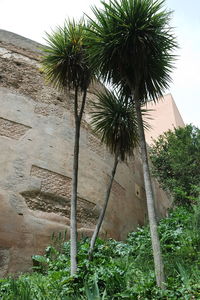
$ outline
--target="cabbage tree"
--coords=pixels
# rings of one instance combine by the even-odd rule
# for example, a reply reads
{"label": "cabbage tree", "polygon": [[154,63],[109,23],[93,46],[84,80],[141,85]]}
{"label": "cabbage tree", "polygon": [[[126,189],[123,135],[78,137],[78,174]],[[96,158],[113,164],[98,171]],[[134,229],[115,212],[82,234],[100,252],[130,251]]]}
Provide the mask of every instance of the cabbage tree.
{"label": "cabbage tree", "polygon": [[134,106],[133,105],[128,98],[119,93],[111,92],[107,90],[107,92],[97,93],[97,102],[94,103],[94,110],[92,114],[92,119],[91,124],[95,133],[98,135],[101,140],[107,147],[110,152],[114,157],[114,162],[109,182],[105,196],[105,200],[98,219],[93,235],[90,242],[89,257],[91,260],[95,244],[97,238],[103,222],[107,207],[113,182],[117,167],[119,161],[125,161],[129,157],[133,155],[134,148],[138,145],[138,135],[137,124]]}
{"label": "cabbage tree", "polygon": [[78,176],[79,150],[80,127],[85,105],[88,87],[93,77],[93,73],[86,54],[85,36],[86,28],[84,22],[67,21],[63,28],[59,27],[51,34],[47,34],[47,46],[43,49],[45,54],[42,60],[43,69],[45,73],[47,80],[53,84],[57,88],[66,90],[66,89],[74,91],[74,97],[73,101],[74,111],[74,125],[75,129],[74,138],[74,152],[73,163],[72,186],[71,205],[70,228],[71,250],[70,249],[71,261],[71,275],[75,274],[77,267],[77,198]]}
{"label": "cabbage tree", "polygon": [[102,1],[102,8],[93,7],[94,19],[90,18],[90,28],[88,32],[88,41],[90,58],[93,66],[98,70],[100,75],[103,80],[121,89],[128,95],[132,97],[136,110],[142,158],[145,187],[153,251],[155,269],[157,285],[163,288],[165,279],[164,274],[164,270],[157,227],[157,223],[155,211],[154,199],[149,168],[147,152],[141,110],[141,105],[150,100],[156,101],[159,97],[163,95],[163,91],[168,87],[175,57],[173,53],[177,46],[176,41],[169,23],[172,14],[163,7],[165,1],[159,0],[111,0],[107,2]]}

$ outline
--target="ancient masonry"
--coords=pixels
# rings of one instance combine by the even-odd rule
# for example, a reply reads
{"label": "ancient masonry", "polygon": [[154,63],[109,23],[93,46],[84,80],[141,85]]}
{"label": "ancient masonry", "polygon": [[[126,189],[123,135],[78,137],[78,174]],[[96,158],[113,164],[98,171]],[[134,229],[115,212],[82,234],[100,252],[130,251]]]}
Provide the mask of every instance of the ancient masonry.
{"label": "ancient masonry", "polygon": [[[69,238],[69,222],[73,147],[73,128],[72,103],[73,93],[60,93],[45,83],[39,62],[40,53],[38,44],[17,35],[4,31],[0,31],[0,143],[1,147],[0,154],[0,277],[13,273],[30,270],[32,265],[31,255],[42,253],[47,245],[51,242],[51,234],[66,231]],[[78,228],[79,236],[90,235],[95,225],[103,201],[113,162],[113,158],[92,132],[89,124],[91,105],[91,101],[95,99],[94,90],[104,88],[98,84],[89,89],[86,111],[84,115],[80,144],[80,164],[78,194]],[[143,224],[147,216],[140,153],[136,151],[135,158],[125,163],[120,162],[112,189],[110,201],[104,224],[101,232],[102,236],[124,239],[128,233],[139,225]],[[159,216],[164,216],[170,203],[164,192],[159,189],[158,184],[154,182],[157,212]]]}

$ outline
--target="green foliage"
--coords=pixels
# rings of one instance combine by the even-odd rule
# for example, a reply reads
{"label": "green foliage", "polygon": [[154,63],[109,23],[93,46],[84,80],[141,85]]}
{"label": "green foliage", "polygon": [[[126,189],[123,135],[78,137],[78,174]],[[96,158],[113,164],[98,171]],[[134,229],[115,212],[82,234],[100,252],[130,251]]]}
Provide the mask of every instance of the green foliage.
{"label": "green foliage", "polygon": [[153,165],[152,169],[153,173],[158,179],[163,188],[167,189],[172,193],[177,204],[189,204],[196,200],[199,194],[200,172],[200,131],[196,126],[188,125],[183,128],[177,128],[173,131],[169,130],[158,138],[154,143],[150,150],[150,157]]}
{"label": "green foliage", "polygon": [[90,287],[87,285],[85,286],[85,290],[86,296],[88,300],[104,300],[106,296],[106,289],[103,293],[102,297],[101,297],[96,277],[95,276],[93,285],[94,286]]}
{"label": "green foliage", "polygon": [[170,216],[160,221],[159,228],[161,238],[162,250],[166,267],[167,282],[165,291],[156,287],[152,254],[150,234],[148,226],[143,227],[134,232],[130,233],[125,243],[113,240],[103,241],[98,238],[95,248],[93,261],[88,261],[87,256],[89,245],[89,239],[84,239],[79,242],[79,253],[78,255],[79,267],[77,274],[71,278],[70,273],[69,246],[69,242],[56,241],[53,245],[48,247],[44,256],[35,256],[34,258],[41,265],[40,269],[32,274],[23,275],[16,279],[2,279],[0,282],[0,298],[3,300],[26,300],[48,300],[52,299],[59,300],[79,300],[83,299],[88,300],[95,299],[100,300],[134,299],[132,300],[143,299],[170,299],[174,300],[183,299],[187,300],[196,299],[200,299],[200,232],[199,228],[200,220],[200,204],[196,204],[189,208],[179,207],[170,212]]}
{"label": "green foliage", "polygon": [[125,97],[118,93],[111,92],[107,90],[107,91],[101,93],[97,93],[98,102],[93,103],[94,110],[92,113],[92,125],[95,132],[101,137],[101,141],[105,143],[109,149],[112,154],[118,154],[121,160],[124,161],[127,156],[133,155],[133,151],[138,143],[138,134],[136,116],[133,104]]}
{"label": "green foliage", "polygon": [[108,2],[102,1],[102,8],[93,7],[94,18],[89,18],[90,22],[90,26],[88,30],[88,39],[87,39],[89,55],[93,66],[104,80],[121,87],[126,94],[131,95],[137,89],[140,101],[146,101],[150,98],[156,100],[162,93],[163,89],[167,88],[170,80],[170,71],[172,70],[174,59],[173,51],[177,46],[176,41],[169,24],[171,13],[164,8],[164,1],[140,0],[113,0]]}
{"label": "green foliage", "polygon": [[77,88],[84,92],[88,87],[91,81],[92,77],[92,71],[91,67],[87,58],[86,50],[85,37],[86,27],[83,21],[75,22],[74,20],[70,21],[65,22],[64,27],[58,27],[52,34],[48,34],[46,39],[48,47],[44,47],[43,50],[45,54],[42,59],[43,69],[46,75],[47,80],[54,84],[55,87],[62,88],[66,87],[70,89],[75,89]]}

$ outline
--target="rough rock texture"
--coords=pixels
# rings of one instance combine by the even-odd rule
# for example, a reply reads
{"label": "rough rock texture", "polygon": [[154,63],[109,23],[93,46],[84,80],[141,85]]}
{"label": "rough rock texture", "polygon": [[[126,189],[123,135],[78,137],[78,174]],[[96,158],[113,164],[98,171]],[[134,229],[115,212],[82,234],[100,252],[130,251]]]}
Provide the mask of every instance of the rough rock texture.
{"label": "rough rock texture", "polygon": [[[38,44],[8,32],[0,31],[0,143],[1,147],[0,158],[0,277],[8,274],[30,270],[32,264],[31,255],[41,253],[50,242],[52,233],[65,232],[69,239],[69,223],[72,167],[74,124],[72,112],[73,108],[73,93],[65,92],[60,93],[52,87],[45,83],[39,64],[39,55]],[[99,83],[91,86],[88,94],[86,111],[83,117],[83,125],[81,130],[78,199],[78,225],[79,235],[91,235],[93,229],[103,202],[113,163],[113,158],[92,132],[89,123],[90,118],[91,102],[95,100],[94,89],[104,89]],[[113,184],[110,201],[101,235],[118,239],[124,239],[128,233],[139,225],[143,224],[147,217],[145,196],[140,154],[137,149],[135,157],[126,163],[120,163]],[[158,216],[164,216],[170,203],[167,197],[155,183],[156,204]]]}

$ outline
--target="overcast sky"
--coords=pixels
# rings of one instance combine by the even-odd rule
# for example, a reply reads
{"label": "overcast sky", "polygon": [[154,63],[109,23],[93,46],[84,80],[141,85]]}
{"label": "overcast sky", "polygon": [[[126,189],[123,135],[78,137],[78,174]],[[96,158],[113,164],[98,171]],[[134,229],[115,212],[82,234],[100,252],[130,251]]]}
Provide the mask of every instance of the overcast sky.
{"label": "overcast sky", "polygon": [[[199,74],[200,70],[200,0],[166,0],[166,7],[174,11],[172,23],[175,27],[175,32],[177,36],[180,48],[177,52],[179,56],[178,60],[176,64],[176,69],[172,75],[173,81],[169,90],[172,94],[185,123],[192,123],[200,128],[200,78]],[[4,29],[24,36],[41,43],[44,43],[45,31],[49,32],[58,25],[62,25],[67,17],[73,17],[77,18],[81,17],[83,12],[90,14],[90,6],[95,5],[99,6],[100,0],[58,0],[54,1],[50,0],[0,0],[0,29]]]}

